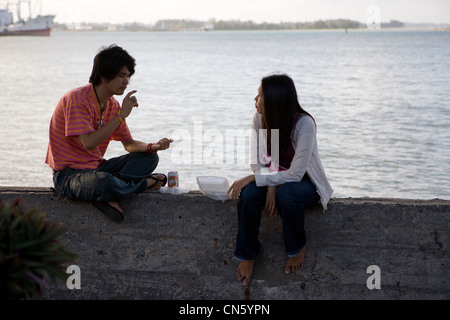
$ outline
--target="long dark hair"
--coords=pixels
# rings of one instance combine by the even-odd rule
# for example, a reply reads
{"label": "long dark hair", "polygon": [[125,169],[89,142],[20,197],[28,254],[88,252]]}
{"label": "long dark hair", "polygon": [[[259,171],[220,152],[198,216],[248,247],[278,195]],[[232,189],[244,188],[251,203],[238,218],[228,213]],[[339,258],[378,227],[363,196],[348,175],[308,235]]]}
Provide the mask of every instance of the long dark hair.
{"label": "long dark hair", "polygon": [[279,140],[280,153],[289,145],[293,122],[296,114],[300,112],[309,116],[314,120],[312,116],[302,108],[299,102],[295,85],[291,77],[285,74],[275,74],[264,77],[261,82],[264,99],[263,124],[263,128],[267,129],[268,137],[268,145],[271,146],[271,129],[278,129],[280,141]]}
{"label": "long dark hair", "polygon": [[124,66],[127,66],[130,73],[132,76],[135,72],[135,59],[129,55],[126,50],[114,44],[108,47],[103,47],[99,53],[95,56],[94,61],[92,72],[89,81],[91,83],[95,86],[99,85],[101,82],[101,77],[108,81],[113,80],[119,73]]}

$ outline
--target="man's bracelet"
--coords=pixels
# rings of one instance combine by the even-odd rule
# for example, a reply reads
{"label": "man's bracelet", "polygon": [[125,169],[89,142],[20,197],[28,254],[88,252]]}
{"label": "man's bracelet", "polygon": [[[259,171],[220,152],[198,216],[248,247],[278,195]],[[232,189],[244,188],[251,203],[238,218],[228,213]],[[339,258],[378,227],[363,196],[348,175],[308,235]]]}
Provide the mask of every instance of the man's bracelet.
{"label": "man's bracelet", "polygon": [[149,143],[147,147],[147,153],[154,154],[155,154],[157,153],[157,149],[156,151],[152,151],[151,148],[153,144],[154,143]]}
{"label": "man's bracelet", "polygon": [[123,124],[125,120],[125,119],[120,113],[120,111],[118,111],[117,114],[119,117],[120,123]]}

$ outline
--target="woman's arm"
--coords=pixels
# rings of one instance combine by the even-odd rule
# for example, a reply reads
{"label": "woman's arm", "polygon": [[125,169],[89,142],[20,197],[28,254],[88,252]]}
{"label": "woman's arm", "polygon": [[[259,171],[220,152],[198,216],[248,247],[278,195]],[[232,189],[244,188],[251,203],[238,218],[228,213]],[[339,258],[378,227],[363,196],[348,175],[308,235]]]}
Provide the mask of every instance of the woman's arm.
{"label": "woman's arm", "polygon": [[255,175],[250,175],[234,182],[230,187],[227,193],[228,194],[230,195],[231,199],[235,199],[239,198],[240,193],[242,189],[250,183],[255,181]]}

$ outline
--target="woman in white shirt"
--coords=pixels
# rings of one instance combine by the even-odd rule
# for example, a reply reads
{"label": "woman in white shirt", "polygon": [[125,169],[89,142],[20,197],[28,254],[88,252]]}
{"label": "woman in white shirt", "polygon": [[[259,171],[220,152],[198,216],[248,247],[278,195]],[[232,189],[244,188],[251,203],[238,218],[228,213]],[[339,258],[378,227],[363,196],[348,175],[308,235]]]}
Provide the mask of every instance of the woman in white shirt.
{"label": "woman in white shirt", "polygon": [[305,208],[312,206],[320,201],[325,211],[333,191],[327,179],[319,156],[316,135],[316,125],[313,117],[300,106],[293,80],[286,74],[275,74],[263,78],[255,100],[256,111],[252,127],[256,132],[251,145],[252,153],[258,155],[256,163],[251,165],[253,174],[234,182],[228,191],[232,199],[238,199],[238,229],[235,256],[241,261],[237,269],[237,277],[245,286],[249,283],[255,260],[260,252],[260,244],[258,237],[262,208],[267,208],[271,216],[279,213],[282,219],[284,245],[288,257],[284,269],[285,274],[298,271],[304,265],[306,239],[304,226]]}

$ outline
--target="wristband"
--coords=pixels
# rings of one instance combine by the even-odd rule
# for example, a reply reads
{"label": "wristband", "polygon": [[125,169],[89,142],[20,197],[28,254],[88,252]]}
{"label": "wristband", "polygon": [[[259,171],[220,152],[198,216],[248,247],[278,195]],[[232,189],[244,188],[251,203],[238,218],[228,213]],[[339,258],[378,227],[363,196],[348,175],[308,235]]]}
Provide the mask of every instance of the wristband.
{"label": "wristband", "polygon": [[117,114],[119,117],[120,123],[123,124],[125,120],[121,114],[120,115],[120,111],[118,111]]}
{"label": "wristband", "polygon": [[154,143],[149,143],[147,147],[147,153],[154,154],[155,154],[157,153],[157,149],[156,151],[152,151],[151,148],[153,144]]}

